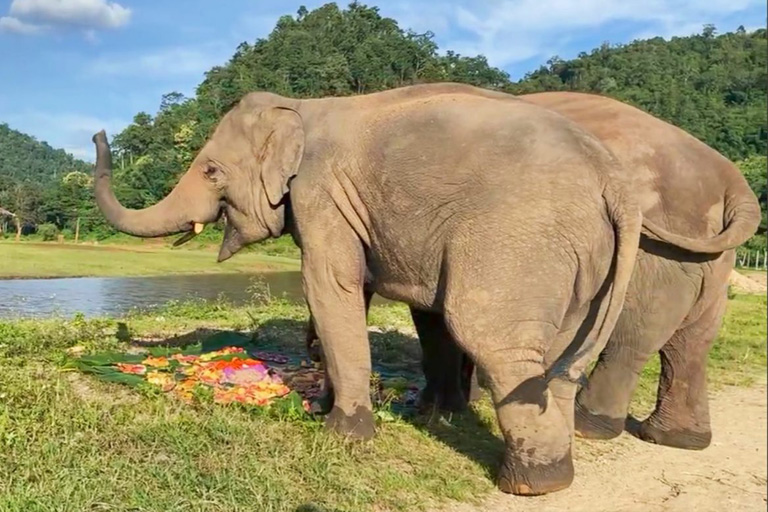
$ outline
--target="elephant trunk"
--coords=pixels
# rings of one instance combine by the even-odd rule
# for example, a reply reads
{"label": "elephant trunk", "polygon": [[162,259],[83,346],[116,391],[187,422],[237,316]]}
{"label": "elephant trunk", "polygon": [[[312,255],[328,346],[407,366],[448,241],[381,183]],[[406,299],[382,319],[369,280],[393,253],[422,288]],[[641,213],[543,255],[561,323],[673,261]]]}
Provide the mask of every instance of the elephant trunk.
{"label": "elephant trunk", "polygon": [[92,137],[96,147],[97,156],[94,174],[94,191],[96,202],[109,223],[122,232],[135,236],[147,238],[165,236],[183,232],[199,232],[205,223],[215,221],[219,214],[219,201],[211,189],[202,182],[202,176],[187,172],[168,196],[153,206],[139,210],[128,209],[121,205],[111,188],[112,157],[105,133],[103,129]]}

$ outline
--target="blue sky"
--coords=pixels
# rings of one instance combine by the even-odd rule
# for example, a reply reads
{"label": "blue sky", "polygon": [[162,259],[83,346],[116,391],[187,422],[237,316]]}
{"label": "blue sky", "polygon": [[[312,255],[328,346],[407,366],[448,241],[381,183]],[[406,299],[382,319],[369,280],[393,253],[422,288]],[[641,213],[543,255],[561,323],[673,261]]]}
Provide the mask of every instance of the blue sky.
{"label": "blue sky", "polygon": [[[207,69],[228,60],[238,43],[266,36],[280,15],[294,14],[301,4],[311,9],[328,2],[281,0],[118,0],[1,0],[0,5],[0,121],[87,160],[94,160],[90,135],[104,127],[111,138],[128,124],[138,111],[156,112],[162,94],[173,91],[191,95]],[[433,31],[441,50],[451,49],[467,55],[485,54],[491,64],[507,70],[515,80],[555,55],[569,59],[606,41],[617,43],[654,36],[670,37],[700,32],[702,25],[713,22],[721,33],[744,25],[748,30],[766,26],[766,0],[389,0],[379,2],[381,13],[399,21],[401,27]],[[336,2],[343,7],[348,1]]]}

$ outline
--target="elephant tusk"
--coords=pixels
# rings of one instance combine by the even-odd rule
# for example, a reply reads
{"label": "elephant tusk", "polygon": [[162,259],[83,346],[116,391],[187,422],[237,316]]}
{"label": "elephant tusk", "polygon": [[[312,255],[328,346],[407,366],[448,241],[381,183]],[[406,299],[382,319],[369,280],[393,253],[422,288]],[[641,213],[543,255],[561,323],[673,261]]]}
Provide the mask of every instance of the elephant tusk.
{"label": "elephant tusk", "polygon": [[203,230],[205,226],[204,224],[200,223],[195,223],[194,226],[194,231],[195,235],[200,234]]}

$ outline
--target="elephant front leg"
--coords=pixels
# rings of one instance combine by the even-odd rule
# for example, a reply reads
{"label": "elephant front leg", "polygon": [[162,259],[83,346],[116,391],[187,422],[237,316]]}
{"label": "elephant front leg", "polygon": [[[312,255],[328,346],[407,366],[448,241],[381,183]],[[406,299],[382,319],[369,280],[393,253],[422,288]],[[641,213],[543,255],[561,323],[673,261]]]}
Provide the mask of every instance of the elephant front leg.
{"label": "elephant front leg", "polygon": [[477,375],[477,369],[471,358],[460,348],[447,328],[442,314],[430,313],[410,307],[411,314],[422,349],[422,363],[426,384],[420,398],[420,407],[423,413],[434,408],[447,412],[459,412],[465,410],[469,402],[480,400],[481,392]]}
{"label": "elephant front leg", "polygon": [[464,389],[465,385],[465,357],[463,351],[459,348],[447,329],[442,314],[424,311],[411,307],[411,315],[415,326],[422,350],[422,368],[425,376],[426,384],[421,394],[419,407],[423,413],[436,409],[447,412],[459,412],[467,409],[468,397]]}
{"label": "elephant front leg", "polygon": [[[314,362],[322,362],[322,350],[321,342],[315,327],[313,316],[310,313],[307,326],[305,340],[305,347],[310,360]],[[370,308],[370,305],[374,292],[367,288],[364,289],[365,311],[366,319]]]}
{"label": "elephant front leg", "polygon": [[371,439],[374,434],[374,421],[369,386],[371,370],[371,359],[366,327],[366,309],[363,288],[364,259],[361,248],[352,240],[337,242],[332,254],[326,253],[327,244],[306,245],[302,257],[302,274],[305,292],[317,335],[321,341],[326,377],[333,391],[333,405],[326,419],[326,427],[341,434],[360,439]]}

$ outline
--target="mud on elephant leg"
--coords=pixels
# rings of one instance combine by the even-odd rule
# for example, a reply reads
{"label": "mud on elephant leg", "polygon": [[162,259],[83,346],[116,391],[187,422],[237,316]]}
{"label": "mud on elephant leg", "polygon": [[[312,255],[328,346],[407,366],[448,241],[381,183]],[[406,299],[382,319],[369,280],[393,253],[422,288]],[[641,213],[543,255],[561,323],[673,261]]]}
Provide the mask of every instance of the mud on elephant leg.
{"label": "mud on elephant leg", "polygon": [[711,435],[706,372],[708,353],[719,329],[725,309],[726,302],[725,298],[715,304],[694,323],[678,331],[660,350],[661,360],[661,373],[656,407],[650,416],[641,423],[636,435],[647,442],[683,449],[700,450],[708,447],[711,441]]}

